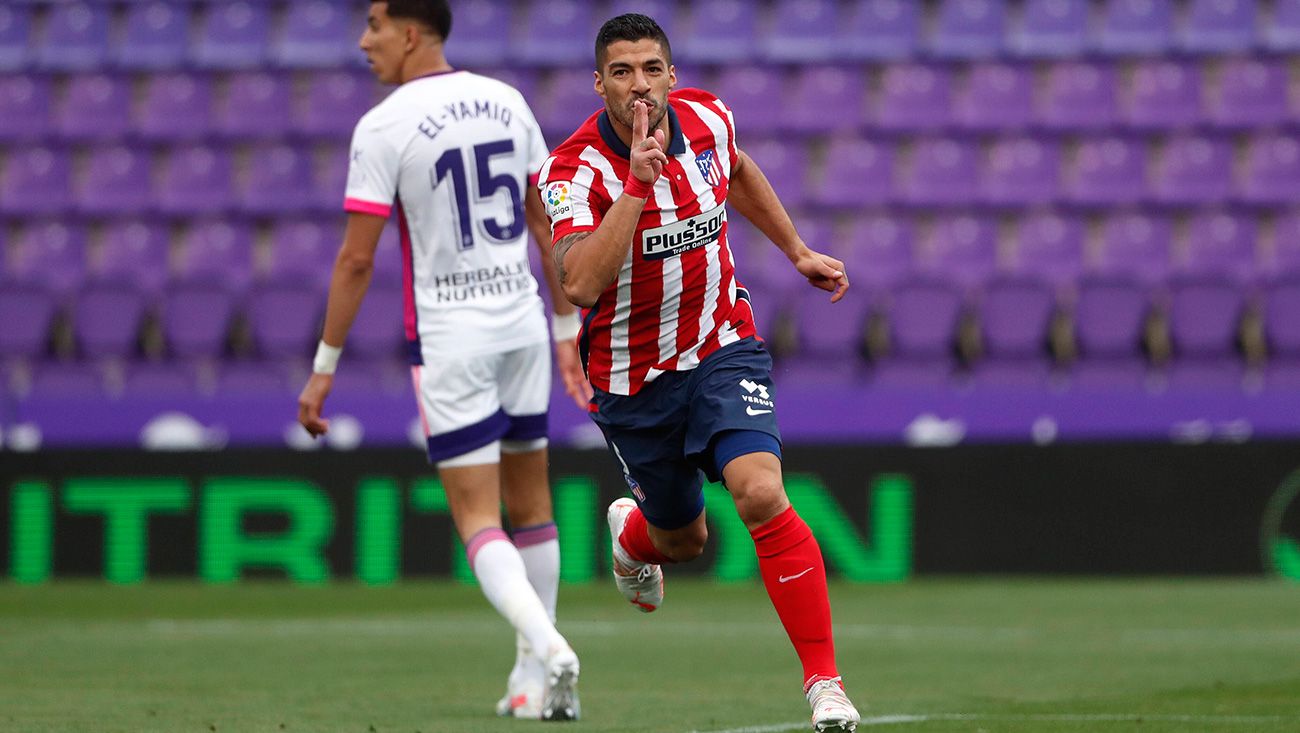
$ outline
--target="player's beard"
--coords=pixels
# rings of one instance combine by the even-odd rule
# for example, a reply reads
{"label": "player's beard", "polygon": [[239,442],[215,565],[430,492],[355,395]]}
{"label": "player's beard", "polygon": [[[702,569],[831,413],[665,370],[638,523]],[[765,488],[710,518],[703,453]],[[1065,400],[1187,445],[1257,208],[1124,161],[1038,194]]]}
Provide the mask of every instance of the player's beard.
{"label": "player's beard", "polygon": [[635,110],[635,102],[640,101],[648,102],[653,105],[648,113],[649,134],[653,136],[653,132],[661,124],[667,112],[667,101],[666,96],[661,99],[657,99],[652,96],[640,97],[634,97],[621,109],[609,109],[610,113],[623,125],[630,129],[634,128]]}

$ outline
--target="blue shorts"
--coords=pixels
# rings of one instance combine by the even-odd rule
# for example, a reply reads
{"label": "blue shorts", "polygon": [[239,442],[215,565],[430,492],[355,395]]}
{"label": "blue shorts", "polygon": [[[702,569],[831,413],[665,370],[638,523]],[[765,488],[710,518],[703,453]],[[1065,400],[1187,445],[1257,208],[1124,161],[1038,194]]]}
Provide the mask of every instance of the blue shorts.
{"label": "blue shorts", "polygon": [[595,390],[592,415],[619,463],[630,490],[651,525],[663,529],[676,529],[692,522],[703,509],[702,474],[717,482],[727,461],[745,453],[768,451],[780,456],[780,437],[775,417],[775,396],[771,380],[772,359],[761,341],[750,338],[726,346],[708,356],[693,370],[664,373],[630,397]]}

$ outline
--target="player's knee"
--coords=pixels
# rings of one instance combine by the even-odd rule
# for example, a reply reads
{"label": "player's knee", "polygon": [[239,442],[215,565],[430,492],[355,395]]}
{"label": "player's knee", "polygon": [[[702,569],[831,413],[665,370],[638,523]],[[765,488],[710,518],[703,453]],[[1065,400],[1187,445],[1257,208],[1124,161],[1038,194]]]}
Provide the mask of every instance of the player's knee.
{"label": "player's knee", "polygon": [[673,533],[667,547],[660,548],[662,552],[676,562],[688,562],[697,558],[701,555],[707,542],[708,534],[707,528],[704,523],[700,522]]}
{"label": "player's knee", "polygon": [[751,529],[760,525],[778,515],[789,506],[780,473],[763,471],[746,477],[743,481],[728,485],[741,520]]}

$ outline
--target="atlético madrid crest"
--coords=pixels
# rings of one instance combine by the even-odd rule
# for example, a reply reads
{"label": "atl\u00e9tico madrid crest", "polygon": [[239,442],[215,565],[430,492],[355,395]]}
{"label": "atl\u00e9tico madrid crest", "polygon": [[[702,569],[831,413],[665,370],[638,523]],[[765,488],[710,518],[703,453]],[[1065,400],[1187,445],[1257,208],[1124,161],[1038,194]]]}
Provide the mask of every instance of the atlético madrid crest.
{"label": "atl\u00e9tico madrid crest", "polygon": [[709,149],[696,156],[695,162],[701,174],[707,183],[711,186],[720,186],[723,174],[720,165],[717,160],[714,149]]}

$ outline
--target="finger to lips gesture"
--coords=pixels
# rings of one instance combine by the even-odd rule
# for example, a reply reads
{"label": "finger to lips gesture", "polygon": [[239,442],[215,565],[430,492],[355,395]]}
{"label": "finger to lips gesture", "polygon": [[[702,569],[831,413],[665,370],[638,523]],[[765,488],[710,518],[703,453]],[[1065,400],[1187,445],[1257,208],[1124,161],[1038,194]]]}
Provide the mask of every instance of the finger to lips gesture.
{"label": "finger to lips gesture", "polygon": [[664,132],[656,128],[653,137],[648,136],[648,105],[642,101],[638,101],[634,103],[634,115],[630,161],[631,172],[639,180],[645,183],[653,184],[661,174],[668,161],[665,151],[665,143]]}

